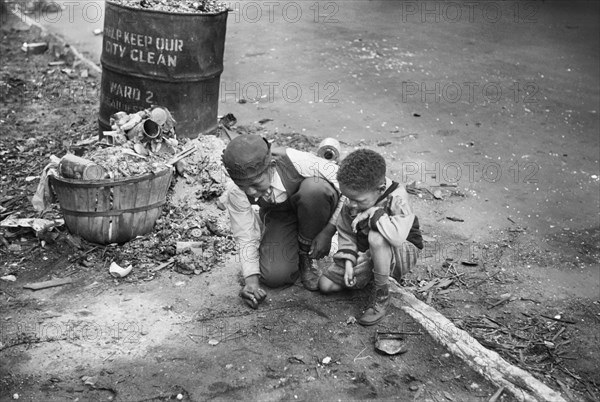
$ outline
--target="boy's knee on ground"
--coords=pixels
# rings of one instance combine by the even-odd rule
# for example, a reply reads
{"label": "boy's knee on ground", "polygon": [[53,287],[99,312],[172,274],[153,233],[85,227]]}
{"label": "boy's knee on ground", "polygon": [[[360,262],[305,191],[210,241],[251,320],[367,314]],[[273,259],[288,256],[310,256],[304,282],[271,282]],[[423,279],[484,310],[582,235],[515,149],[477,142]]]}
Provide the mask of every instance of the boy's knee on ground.
{"label": "boy's knee on ground", "polygon": [[322,275],[319,279],[319,290],[323,293],[331,293],[336,292],[342,289],[342,286],[335,283],[326,277]]}
{"label": "boy's knee on ground", "polygon": [[371,250],[371,252],[378,249],[389,248],[390,244],[388,242],[380,233],[373,230],[370,230],[368,236],[369,247]]}

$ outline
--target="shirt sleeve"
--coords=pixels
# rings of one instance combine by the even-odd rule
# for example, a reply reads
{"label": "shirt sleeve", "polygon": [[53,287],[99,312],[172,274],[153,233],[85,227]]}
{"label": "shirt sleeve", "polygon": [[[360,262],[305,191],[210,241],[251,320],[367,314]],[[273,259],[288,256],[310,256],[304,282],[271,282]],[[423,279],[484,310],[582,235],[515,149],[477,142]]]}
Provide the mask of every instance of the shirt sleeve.
{"label": "shirt sleeve", "polygon": [[403,192],[399,191],[388,198],[388,205],[386,209],[391,212],[387,214],[383,208],[378,209],[371,217],[369,221],[369,228],[378,232],[394,247],[399,247],[405,241],[406,241],[414,222],[415,216],[410,207],[405,197],[401,196]]}
{"label": "shirt sleeve", "polygon": [[245,193],[234,184],[229,191],[228,203],[227,204],[233,236],[238,245],[241,267],[244,278],[253,275],[260,274],[259,255],[259,249],[261,237],[261,229],[260,220],[254,211]]}
{"label": "shirt sleeve", "polygon": [[345,204],[347,199],[346,197],[342,195],[339,200],[335,210],[332,215],[329,221],[329,223],[335,226],[337,225],[338,218],[344,205]]}
{"label": "shirt sleeve", "polygon": [[356,241],[356,233],[354,233],[351,226],[352,218],[349,214],[346,209],[342,209],[337,222],[338,238],[338,251],[334,254],[333,259],[338,263],[343,263],[344,260],[350,260],[355,266],[358,258],[358,249]]}

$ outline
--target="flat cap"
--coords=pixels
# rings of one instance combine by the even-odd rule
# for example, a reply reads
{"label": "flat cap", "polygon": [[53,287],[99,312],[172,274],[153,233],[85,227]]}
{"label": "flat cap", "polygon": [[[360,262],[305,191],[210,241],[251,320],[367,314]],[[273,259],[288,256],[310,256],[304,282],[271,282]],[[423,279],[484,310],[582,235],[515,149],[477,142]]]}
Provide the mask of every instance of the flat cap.
{"label": "flat cap", "polygon": [[230,176],[234,181],[251,180],[257,177],[261,174],[268,168],[271,158],[270,143],[265,139],[258,135],[246,134],[248,135],[241,135],[235,138],[228,144],[223,153],[222,160],[225,167]]}

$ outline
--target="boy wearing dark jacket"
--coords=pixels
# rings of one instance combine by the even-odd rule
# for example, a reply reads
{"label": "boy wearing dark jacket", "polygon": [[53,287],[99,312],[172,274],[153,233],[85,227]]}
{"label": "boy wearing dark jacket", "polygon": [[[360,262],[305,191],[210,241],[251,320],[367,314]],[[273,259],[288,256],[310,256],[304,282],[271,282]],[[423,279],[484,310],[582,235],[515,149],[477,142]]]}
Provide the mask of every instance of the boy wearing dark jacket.
{"label": "boy wearing dark jacket", "polygon": [[338,239],[338,250],[334,257],[334,264],[328,268],[319,281],[319,289],[325,293],[339,291],[345,288],[362,288],[374,277],[374,300],[358,322],[363,325],[374,325],[384,318],[389,301],[389,275],[399,281],[403,275],[415,266],[419,252],[423,245],[418,221],[408,202],[408,195],[404,187],[386,177],[386,166],[384,158],[376,152],[368,149],[360,149],[351,153],[341,162],[337,175],[337,179],[341,192],[347,199],[337,220]]}

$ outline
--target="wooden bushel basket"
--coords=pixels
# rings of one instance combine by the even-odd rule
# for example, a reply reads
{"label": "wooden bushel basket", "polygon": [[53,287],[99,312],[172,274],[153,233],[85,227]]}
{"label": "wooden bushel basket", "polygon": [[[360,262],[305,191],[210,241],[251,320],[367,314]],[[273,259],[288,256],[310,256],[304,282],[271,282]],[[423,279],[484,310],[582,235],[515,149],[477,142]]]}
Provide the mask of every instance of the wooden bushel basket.
{"label": "wooden bushel basket", "polygon": [[168,168],[155,174],[151,173],[118,180],[102,180],[86,181],[55,177],[51,177],[51,184],[57,196],[67,229],[72,233],[80,236],[88,241],[101,244],[124,243],[140,235],[144,235],[152,230],[162,210],[173,174],[173,168]]}

